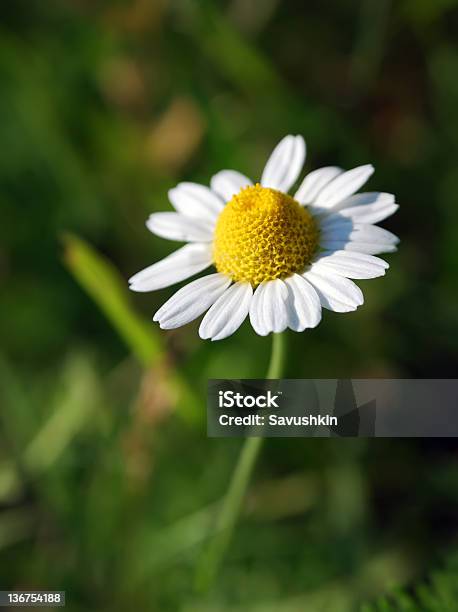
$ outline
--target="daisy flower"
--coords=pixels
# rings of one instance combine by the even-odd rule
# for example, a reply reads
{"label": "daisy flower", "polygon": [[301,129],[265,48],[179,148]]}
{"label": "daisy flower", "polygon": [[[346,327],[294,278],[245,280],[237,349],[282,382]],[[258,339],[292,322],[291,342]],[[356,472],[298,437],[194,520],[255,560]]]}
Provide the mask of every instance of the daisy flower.
{"label": "daisy flower", "polygon": [[189,278],[212,266],[217,270],[180,288],[153,316],[163,330],[183,326],[206,312],[198,332],[203,339],[220,340],[234,333],[248,316],[255,331],[262,336],[288,328],[299,332],[319,325],[322,307],[337,312],[355,311],[363,302],[362,292],[351,279],[370,279],[384,275],[389,264],[374,255],[395,251],[398,239],[395,235],[375,225],[395,212],[398,207],[392,194],[377,192],[356,193],[375,171],[372,165],[365,165],[346,171],[334,166],[324,167],[308,174],[293,195],[287,194],[300,175],[305,159],[306,147],[302,136],[288,135],[277,145],[267,162],[259,183],[254,184],[249,178],[234,170],[222,170],[211,178],[210,187],[184,181],[169,191],[169,199],[176,212],[153,213],[145,223],[150,231],[163,238],[189,243],[170,255],[133,276],[129,281],[132,291],[145,292],[161,289]]}

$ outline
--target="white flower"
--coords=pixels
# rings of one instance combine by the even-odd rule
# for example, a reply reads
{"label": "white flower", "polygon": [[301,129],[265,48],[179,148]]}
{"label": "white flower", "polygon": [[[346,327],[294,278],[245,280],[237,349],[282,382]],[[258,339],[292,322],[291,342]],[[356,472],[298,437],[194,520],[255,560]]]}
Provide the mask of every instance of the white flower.
{"label": "white flower", "polygon": [[211,178],[211,188],[185,181],[169,191],[169,198],[176,212],[153,213],[147,221],[148,229],[162,238],[190,243],[130,278],[130,289],[140,292],[157,290],[182,281],[214,265],[217,271],[191,282],[179,290],[156,312],[154,319],[164,329],[177,328],[195,319],[207,311],[200,325],[199,334],[204,339],[220,340],[234,333],[248,316],[255,331],[262,336],[289,328],[298,332],[315,326],[321,321],[321,307],[338,312],[353,311],[364,302],[362,292],[351,279],[367,279],[383,276],[389,265],[374,254],[396,251],[398,237],[375,225],[395,212],[398,207],[392,194],[375,192],[355,194],[375,171],[370,164],[345,171],[338,167],[325,167],[308,174],[293,197],[286,194],[299,177],[305,158],[305,143],[302,137],[288,135],[277,145],[266,164],[259,184],[254,185],[247,177],[233,170],[223,170]]}

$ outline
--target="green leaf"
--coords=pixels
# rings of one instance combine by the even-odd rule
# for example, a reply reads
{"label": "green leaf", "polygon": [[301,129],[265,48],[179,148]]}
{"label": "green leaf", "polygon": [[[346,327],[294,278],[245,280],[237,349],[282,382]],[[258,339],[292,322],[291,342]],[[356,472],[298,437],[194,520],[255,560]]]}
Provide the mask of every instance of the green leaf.
{"label": "green leaf", "polygon": [[458,599],[458,556],[452,556],[444,569],[431,575],[430,579],[413,589],[412,594],[407,593],[403,590],[396,590],[388,595],[378,600],[372,605],[366,605],[360,612],[370,612],[456,612]]}
{"label": "green leaf", "polygon": [[164,351],[160,338],[152,326],[143,321],[132,309],[129,303],[124,281],[120,277],[113,265],[88,244],[81,239],[71,234],[64,234],[64,241],[65,248],[64,257],[66,265],[77,281],[95,302],[140,362],[145,367],[150,366],[159,360]]}
{"label": "green leaf", "polygon": [[162,382],[166,382],[181,414],[190,420],[201,420],[202,411],[194,392],[185,379],[174,369],[167,366],[167,356],[162,337],[153,326],[135,313],[130,303],[126,282],[110,262],[82,239],[71,234],[65,234],[63,238],[65,264],[76,280],[97,305],[141,364],[146,368],[154,367],[159,370]]}

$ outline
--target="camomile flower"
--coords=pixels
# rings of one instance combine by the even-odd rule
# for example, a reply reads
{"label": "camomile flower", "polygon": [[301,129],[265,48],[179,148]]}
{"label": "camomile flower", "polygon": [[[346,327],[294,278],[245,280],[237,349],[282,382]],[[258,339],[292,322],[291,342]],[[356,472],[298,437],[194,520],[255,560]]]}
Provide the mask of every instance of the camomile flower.
{"label": "camomile flower", "polygon": [[392,194],[375,192],[356,193],[375,171],[371,164],[345,171],[335,166],[324,167],[308,174],[292,196],[287,193],[296,182],[304,164],[306,148],[302,136],[288,135],[277,145],[267,162],[259,183],[254,183],[240,172],[225,169],[212,177],[209,187],[184,181],[169,191],[169,199],[176,212],[153,213],[145,223],[150,231],[163,238],[188,243],[170,255],[133,276],[129,281],[132,291],[145,292],[161,289],[189,278],[212,266],[217,270],[180,288],[153,316],[163,330],[183,326],[205,313],[198,332],[203,339],[220,340],[234,333],[248,316],[254,330],[262,336],[288,328],[299,332],[319,325],[323,308],[338,312],[351,312],[364,303],[362,292],[351,279],[370,279],[384,275],[389,264],[374,255],[395,251],[398,239],[394,234],[375,225],[394,213],[398,207]]}

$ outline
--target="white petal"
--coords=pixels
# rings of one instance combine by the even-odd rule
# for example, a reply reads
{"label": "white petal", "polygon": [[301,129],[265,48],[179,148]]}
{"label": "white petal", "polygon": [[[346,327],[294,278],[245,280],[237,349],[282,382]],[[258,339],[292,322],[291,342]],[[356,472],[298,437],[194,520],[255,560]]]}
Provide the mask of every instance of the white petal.
{"label": "white petal", "polygon": [[264,296],[265,287],[266,283],[260,283],[254,292],[250,305],[249,313],[251,325],[257,334],[264,336],[269,333],[265,325],[264,320],[262,307]]}
{"label": "white petal", "polygon": [[288,302],[288,327],[293,330],[300,332],[307,328],[312,328],[317,326],[321,319],[321,304],[317,293],[310,283],[297,274],[294,274],[284,281],[289,291]]}
{"label": "white petal", "polygon": [[332,207],[331,213],[336,213],[343,209],[350,208],[356,206],[361,206],[378,203],[395,204],[395,196],[392,194],[384,192],[364,192],[362,193],[355,194],[344,199]]}
{"label": "white petal", "polygon": [[265,281],[258,286],[251,302],[250,309],[250,319],[253,327],[258,334],[264,336],[271,332],[279,333],[285,330],[288,324],[287,303],[289,295],[287,287],[282,280],[277,279],[270,281]]}
{"label": "white petal", "polygon": [[360,241],[331,241],[325,240],[321,242],[321,247],[329,251],[335,251],[342,250],[373,255],[376,255],[384,253],[391,253],[397,251],[397,246],[390,243],[368,243]]}
{"label": "white petal", "polygon": [[302,169],[305,159],[306,149],[304,139],[300,136],[287,135],[275,148],[267,162],[262,175],[261,182],[262,186],[276,189],[283,192],[287,192],[296,181]]}
{"label": "white petal", "polygon": [[368,254],[340,250],[333,252],[325,252],[320,254],[312,265],[311,271],[324,274],[328,272],[349,278],[358,279],[366,279],[379,277],[385,275],[385,271],[390,265],[383,260]]}
{"label": "white petal", "polygon": [[374,170],[373,165],[364,165],[343,173],[338,176],[329,183],[320,193],[314,202],[314,206],[328,209],[332,207],[349,196],[355,193],[369,178],[373,174]]}
{"label": "white petal", "polygon": [[209,220],[187,217],[181,214],[173,212],[162,212],[158,213],[153,213],[148,219],[146,223],[147,228],[153,233],[161,237],[171,240],[194,242],[210,242],[213,238],[214,222]]}
{"label": "white petal", "polygon": [[371,200],[367,197],[371,194],[360,194],[348,199],[344,204],[346,206],[339,210],[339,215],[349,218],[358,223],[371,224],[380,222],[393,214],[400,206],[394,202],[394,197],[390,194],[377,194],[379,197],[371,203],[364,203]]}
{"label": "white petal", "polygon": [[375,254],[396,251],[399,240],[394,234],[380,227],[369,224],[362,224],[354,223],[350,218],[344,218],[339,215],[335,215],[331,224],[328,220],[333,218],[331,217],[327,218],[328,222],[321,225],[320,242],[320,247],[328,251],[347,250],[370,254]]}
{"label": "white petal", "polygon": [[168,192],[169,200],[177,211],[185,216],[203,219],[215,220],[225,205],[222,200],[209,188],[199,184],[187,182],[182,182]]}
{"label": "white petal", "polygon": [[232,170],[222,170],[213,176],[211,180],[211,189],[215,192],[226,202],[230,201],[232,197],[240,192],[243,188],[253,184],[251,180],[239,172]]}
{"label": "white petal", "polygon": [[312,203],[324,187],[333,179],[343,172],[341,168],[333,166],[324,167],[309,173],[305,178],[294,197],[300,204],[308,204]]}
{"label": "white petal", "polygon": [[351,240],[363,242],[384,243],[396,245],[399,243],[399,238],[394,234],[383,228],[370,224],[362,224],[356,223],[354,226],[354,231],[351,236]]}
{"label": "white petal", "polygon": [[353,222],[347,217],[343,217],[339,212],[335,214],[333,210],[327,212],[326,216],[321,216],[316,220],[319,224],[321,231],[327,231],[334,228],[338,228],[341,226],[348,228],[353,226]]}
{"label": "white petal", "polygon": [[230,278],[220,273],[215,273],[195,280],[178,290],[154,315],[153,320],[159,322],[161,329],[173,329],[184,325],[197,318],[211,306],[223,293],[231,283]]}
{"label": "white petal", "polygon": [[287,309],[287,302],[289,294],[284,281],[277,279],[266,283],[265,295],[263,304],[265,321],[270,330],[275,333],[279,333],[285,330],[288,324]]}
{"label": "white petal", "polygon": [[320,224],[320,235],[323,239],[336,240],[358,240],[366,242],[386,243],[399,244],[399,238],[390,232],[376,225],[356,223],[350,218],[343,217],[339,214],[327,218],[325,222]]}
{"label": "white petal", "polygon": [[144,292],[151,291],[166,287],[181,281],[203,270],[212,264],[212,249],[210,244],[195,243],[186,245],[165,258],[134,275],[129,280],[131,290],[139,292]]}
{"label": "white petal", "polygon": [[200,326],[199,331],[200,337],[204,339],[219,340],[226,338],[235,332],[244,321],[248,314],[253,291],[250,283],[244,282],[237,282],[224,292],[212,306],[203,319]]}
{"label": "white petal", "polygon": [[355,310],[359,305],[363,304],[364,299],[361,291],[357,285],[350,280],[332,273],[322,272],[318,273],[309,271],[303,275],[314,287],[319,295],[322,306],[330,310],[337,312],[349,312]]}

